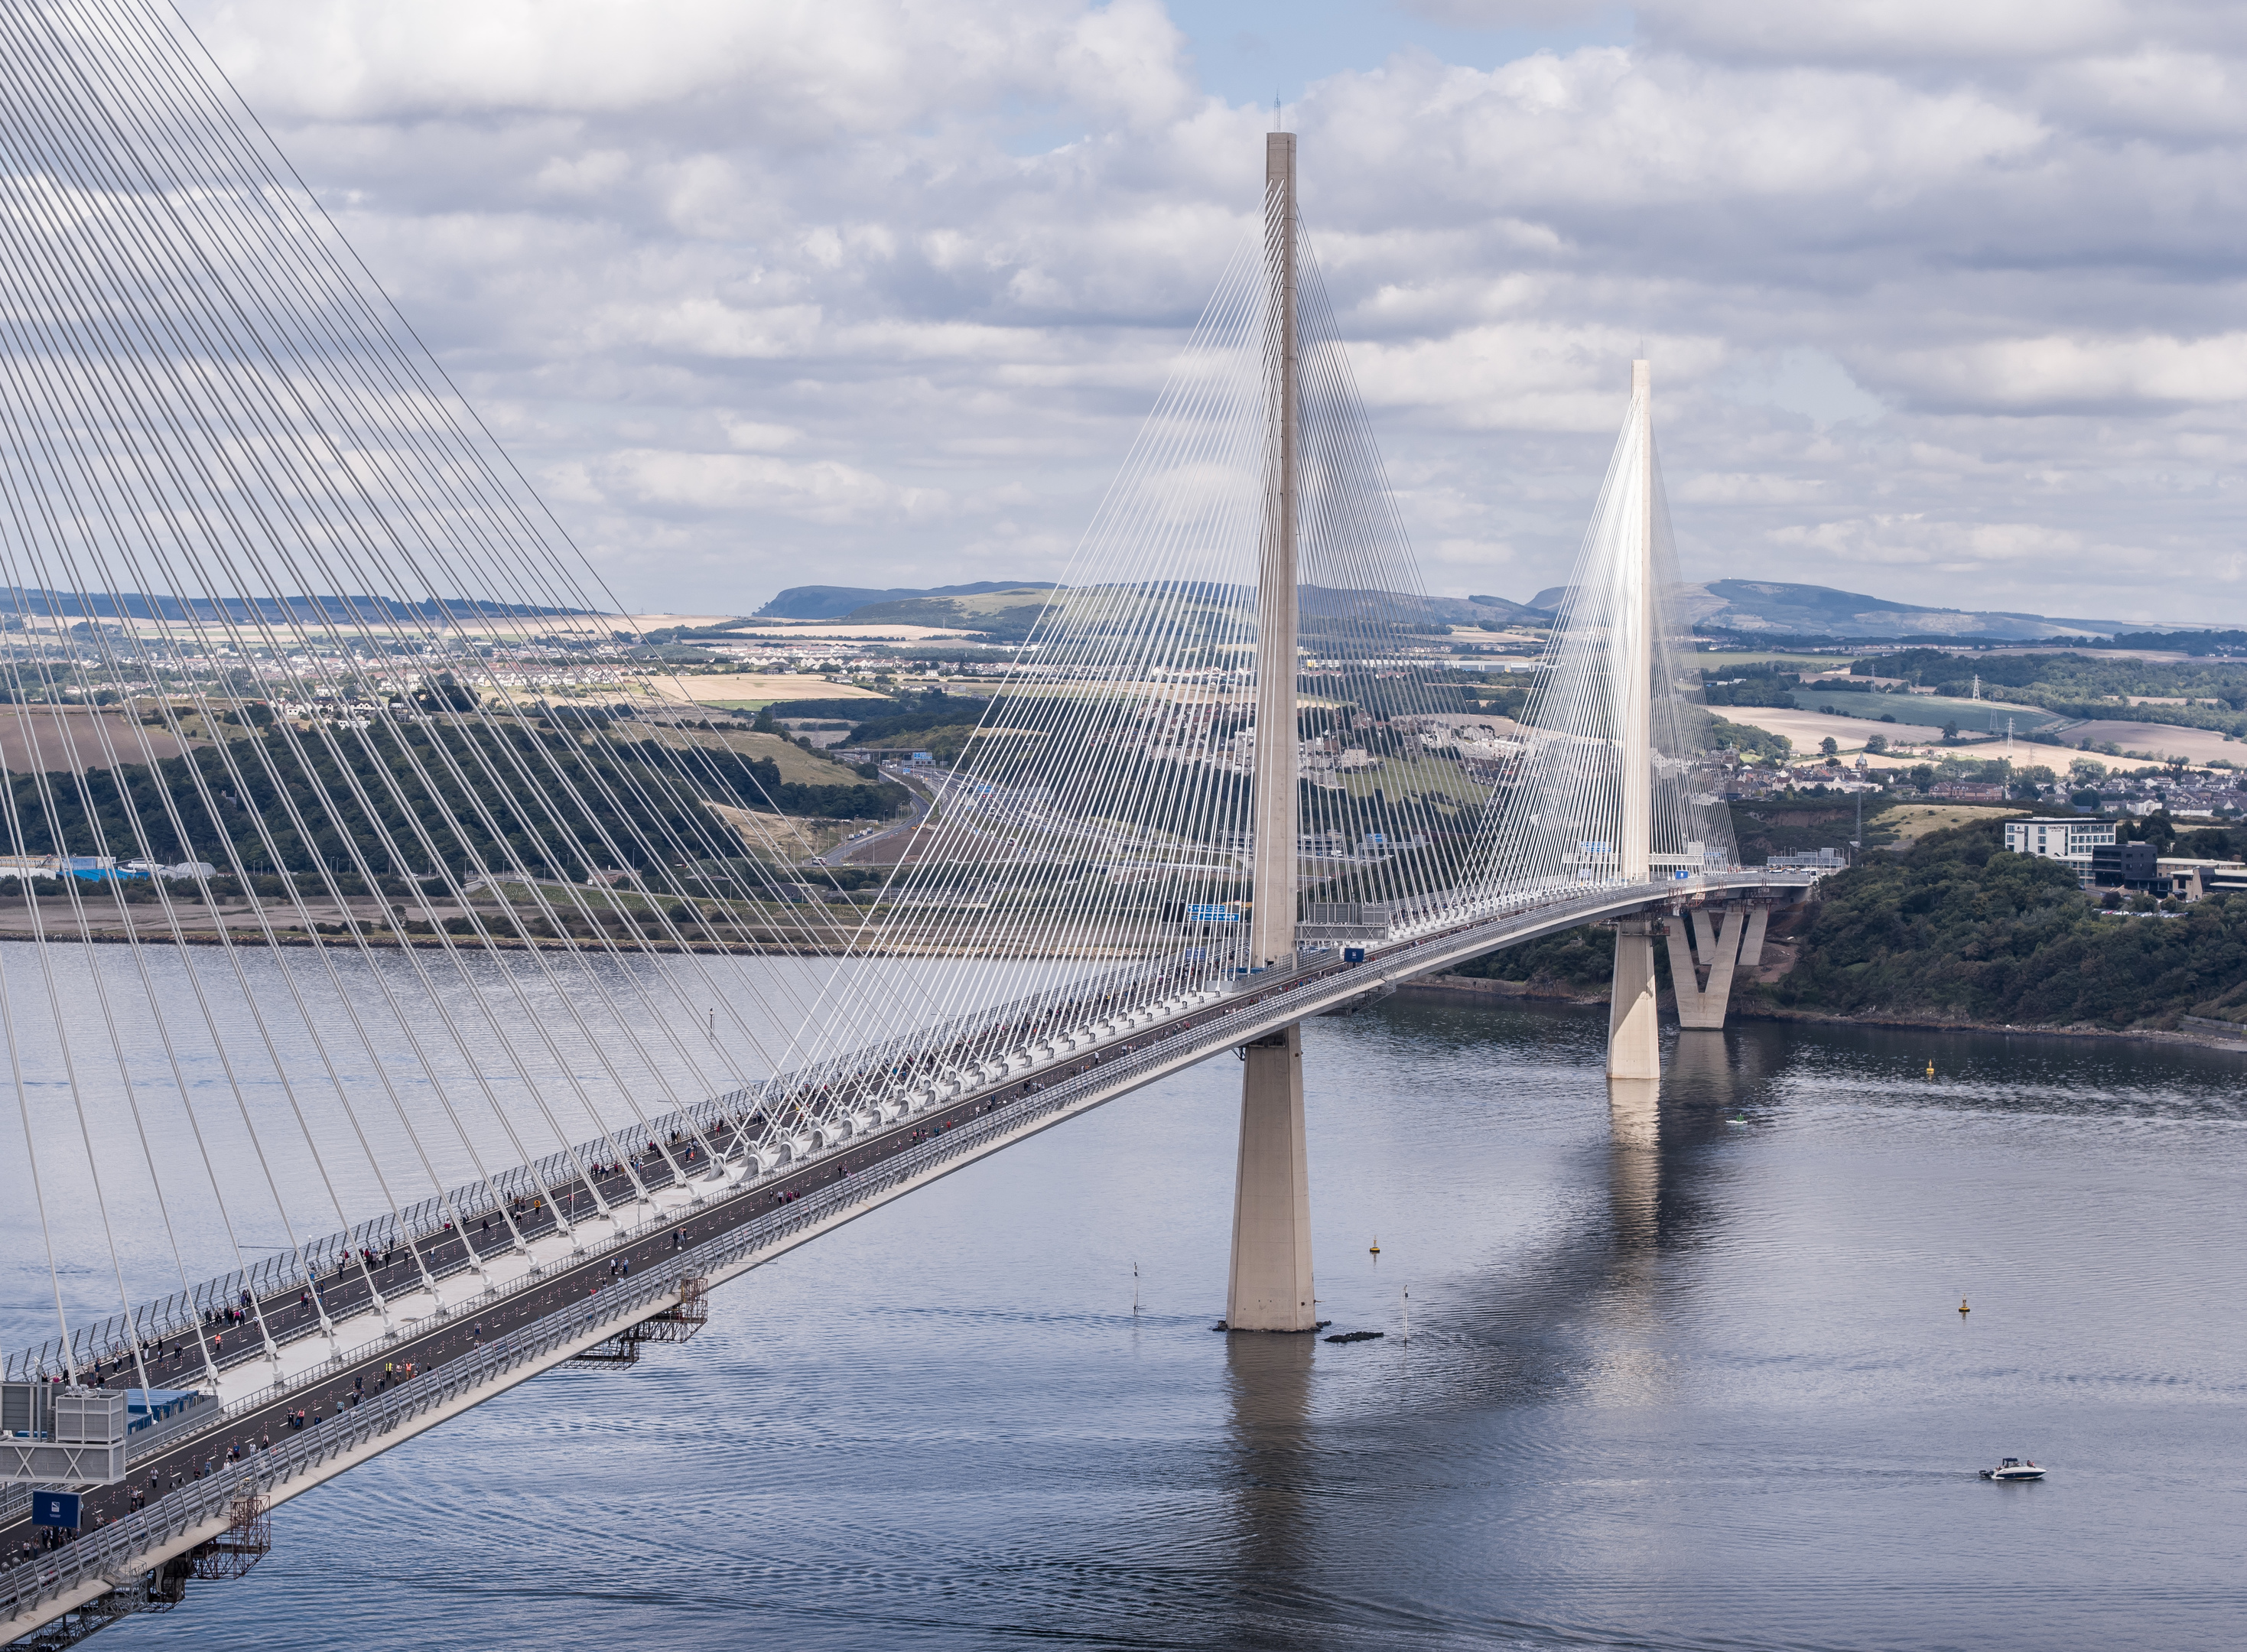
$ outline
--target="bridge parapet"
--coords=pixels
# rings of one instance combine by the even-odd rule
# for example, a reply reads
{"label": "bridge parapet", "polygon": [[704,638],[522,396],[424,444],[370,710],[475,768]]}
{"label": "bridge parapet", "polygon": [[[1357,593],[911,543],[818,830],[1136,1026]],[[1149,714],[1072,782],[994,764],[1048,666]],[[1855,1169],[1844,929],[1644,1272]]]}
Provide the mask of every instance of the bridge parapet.
{"label": "bridge parapet", "polygon": [[[1346,964],[1339,952],[1298,952],[1297,968],[1238,978],[1223,995],[1209,988],[1158,998],[1135,1015],[1117,1016],[1105,1034],[1054,1035],[1055,1053],[1035,1056],[972,1088],[946,1085],[940,1097],[916,1084],[882,1098],[882,1109],[893,1115],[853,1137],[863,1141],[903,1127],[942,1102],[1099,1055],[1192,1018],[1198,1023],[1191,1034],[1168,1034],[1145,1048],[1176,1051],[1179,1037],[1206,1054],[1270,1031],[1292,1016],[1308,1015],[1485,952],[1632,911],[1666,912],[1682,902],[1736,900],[1774,902],[1800,898],[1815,879],[1810,873],[1750,871],[1592,887],[1566,886],[1466,922],[1367,948],[1363,961]],[[85,1369],[95,1352],[114,1354],[135,1328],[154,1337],[199,1333],[198,1305],[232,1301],[242,1288],[288,1294],[354,1244],[372,1242],[369,1225],[311,1243],[258,1273],[249,1286],[233,1274],[77,1332],[77,1365]],[[719,1171],[727,1184],[703,1184],[711,1197],[847,1150],[850,1142],[815,1143],[808,1133],[775,1142],[728,1138]],[[60,1375],[60,1344],[51,1341],[10,1355],[7,1373],[12,1380]],[[742,1110],[738,1093],[699,1104],[696,1113],[704,1129]],[[323,1330],[316,1320],[275,1328],[274,1341],[284,1348]],[[642,1133],[654,1140],[695,1122],[680,1114],[652,1119]],[[642,1173],[652,1192],[680,1184],[660,1162]],[[473,1264],[458,1256],[430,1266],[441,1283],[470,1269]],[[1239,1032],[1210,1032],[1220,1022],[1199,1019],[1221,1010],[1222,1025]],[[578,1150],[590,1157],[602,1146],[595,1141]],[[443,1232],[441,1220],[433,1221],[424,1236]],[[253,1348],[229,1361],[263,1357]],[[503,1190],[514,1184],[509,1175],[494,1178]],[[606,1240],[588,1246],[598,1255]]]}

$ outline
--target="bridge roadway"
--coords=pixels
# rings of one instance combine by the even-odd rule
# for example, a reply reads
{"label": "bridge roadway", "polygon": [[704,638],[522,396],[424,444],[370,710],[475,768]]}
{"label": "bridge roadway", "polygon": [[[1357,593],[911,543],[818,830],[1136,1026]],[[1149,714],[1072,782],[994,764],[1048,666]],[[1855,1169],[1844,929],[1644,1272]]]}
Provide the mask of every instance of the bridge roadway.
{"label": "bridge roadway", "polygon": [[[985,1092],[963,1095],[802,1163],[723,1187],[696,1181],[657,1187],[647,1219],[596,1242],[587,1237],[600,1219],[578,1216],[574,1237],[563,1234],[551,1208],[520,1219],[530,1257],[501,1227],[423,1244],[432,1273],[468,1264],[468,1240],[495,1279],[512,1259],[516,1274],[496,1288],[462,1271],[443,1306],[383,1338],[365,1277],[355,1266],[322,1287],[331,1323],[370,1340],[324,1358],[324,1335],[298,1341],[278,1383],[256,1381],[266,1345],[254,1321],[216,1333],[226,1391],[248,1389],[215,1419],[132,1460],[126,1481],[85,1493],[85,1525],[73,1542],[38,1550],[24,1510],[0,1529],[0,1631],[20,1637],[226,1531],[234,1496],[251,1491],[277,1504],[676,1303],[683,1279],[721,1282],[992,1152],[1233,1047],[1463,959],[1604,918],[1675,903],[1749,897],[1797,899],[1811,881],[1805,875],[1738,873],[1607,889],[1520,908],[1376,950],[1361,964],[1328,963],[1245,982],[1166,1021],[1130,1030]],[[319,1315],[297,1287],[265,1299],[258,1308],[276,1339],[301,1335]],[[191,1386],[205,1376],[199,1355],[170,1341],[149,1367],[151,1381]],[[374,1286],[393,1300],[419,1287],[419,1269],[396,1253],[374,1270]],[[611,1205],[630,1205],[635,1191],[620,1171],[600,1180]],[[138,1386],[130,1360],[98,1373],[108,1385]],[[582,1183],[557,1191],[581,1212],[593,1208]],[[741,1141],[731,1125],[711,1143],[732,1159]],[[660,1165],[642,1175],[644,1185],[669,1172]]]}

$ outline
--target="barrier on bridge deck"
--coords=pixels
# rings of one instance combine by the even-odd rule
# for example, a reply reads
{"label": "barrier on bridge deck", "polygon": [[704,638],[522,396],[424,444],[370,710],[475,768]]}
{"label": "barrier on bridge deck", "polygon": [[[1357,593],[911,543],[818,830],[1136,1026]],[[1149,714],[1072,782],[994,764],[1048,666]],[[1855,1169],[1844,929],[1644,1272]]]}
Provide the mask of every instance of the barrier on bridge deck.
{"label": "barrier on bridge deck", "polygon": [[[900,1184],[1104,1091],[1117,1092],[1197,1051],[1205,1055],[1240,1040],[1243,1027],[1219,1023],[1182,1030],[1131,1054],[1055,1082],[1005,1109],[934,1136],[885,1162],[681,1253],[672,1263],[499,1337],[470,1354],[390,1389],[320,1427],[283,1436],[279,1444],[182,1486],[120,1521],[32,1561],[0,1570],[0,1621],[15,1619],[89,1578],[129,1573],[138,1558],[229,1512],[242,1496],[269,1497],[311,1467],[551,1352],[591,1329],[645,1307],[651,1314],[678,1295],[683,1280],[715,1273],[758,1249],[804,1232]],[[1675,896],[1674,886],[1650,884],[1574,899],[1541,902],[1510,914],[1547,926]],[[1335,970],[1240,1007],[1249,1026],[1293,1018],[1334,988]],[[1385,968],[1457,949],[1479,924],[1462,933],[1423,938],[1369,961]],[[1702,880],[1713,889],[1799,887],[1788,878],[1736,874]],[[535,1287],[540,1281],[526,1279],[509,1292]],[[734,1196],[755,1197],[755,1184]]]}
{"label": "barrier on bridge deck", "polygon": [[[336,1263],[361,1246],[378,1250],[405,1242],[392,1218],[386,1216],[171,1297],[73,1331],[72,1341],[79,1369],[127,1350],[134,1341],[200,1333],[203,1311],[233,1303],[244,1288],[263,1299],[333,1271]],[[1800,872],[1764,870],[1704,873],[1684,885],[1666,881],[1642,885],[1564,884],[1529,891],[1529,898],[1513,903],[1481,902],[1485,910],[1460,925],[1424,934],[1404,936],[1386,947],[1350,949],[1387,965],[1442,937],[1520,917],[1574,910],[1596,912],[1622,902],[1665,900],[1703,891],[1806,887],[1814,879]],[[712,1130],[782,1088],[797,1087],[802,1075],[795,1072],[613,1134],[612,1140],[633,1154],[649,1152],[670,1131],[685,1129]],[[463,1224],[499,1209],[483,1197],[483,1184],[474,1184],[408,1208],[406,1233],[416,1242],[438,1237],[455,1210]],[[502,1203],[566,1178],[571,1155],[557,1154],[491,1178]],[[5,1376],[15,1381],[61,1374],[64,1366],[59,1339],[6,1356]],[[1159,976],[1176,961],[1166,958],[1107,972],[1078,986],[1088,993]],[[975,1022],[992,1026],[1028,1014],[1036,1000],[1026,997],[939,1022],[939,1031]],[[808,1136],[757,1155],[762,1169],[766,1154],[782,1164],[816,1150]],[[1442,902],[1397,903],[1399,925],[1423,919]],[[652,1189],[673,1184],[668,1164],[659,1163],[645,1169],[643,1178]],[[609,1151],[606,1139],[572,1150],[579,1163],[591,1163]],[[315,1321],[276,1336],[283,1344],[320,1333]],[[474,1266],[465,1259],[433,1272],[448,1278]],[[1260,980],[1251,975],[1233,990],[1260,991]]]}
{"label": "barrier on bridge deck", "polygon": [[[662,1154],[671,1135],[707,1134],[787,1097],[891,1064],[905,1041],[942,1047],[995,1026],[1035,1018],[1053,1006],[1032,994],[952,1015],[931,1027],[908,1029],[873,1046],[815,1062],[556,1153],[379,1217],[184,1291],[72,1329],[68,1361],[60,1338],[5,1355],[4,1377],[24,1381],[89,1369],[143,1343],[202,1334],[206,1315],[234,1307],[246,1289],[261,1301],[331,1276],[361,1248],[379,1252],[438,1240],[455,1224],[462,1230],[521,1198],[550,1198],[551,1188],[574,1180],[582,1166],[607,1161],[613,1151],[656,1157],[637,1173],[649,1189],[668,1187],[677,1180]],[[1096,1002],[1133,986],[1178,976],[1181,959],[1167,953],[1091,975],[1072,984],[1073,1002]],[[320,1332],[316,1321],[274,1334],[283,1347]],[[475,1265],[465,1259],[430,1270],[441,1280]],[[807,1136],[797,1158],[813,1150]]]}

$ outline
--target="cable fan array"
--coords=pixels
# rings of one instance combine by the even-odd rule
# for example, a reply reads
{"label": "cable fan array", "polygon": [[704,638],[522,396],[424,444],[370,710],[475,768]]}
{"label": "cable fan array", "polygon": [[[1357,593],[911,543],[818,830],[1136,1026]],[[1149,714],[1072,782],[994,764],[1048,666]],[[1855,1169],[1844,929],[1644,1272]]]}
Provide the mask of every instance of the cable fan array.
{"label": "cable fan array", "polygon": [[[142,0],[0,10],[0,734],[10,775],[0,798],[0,992],[24,1151],[8,1200],[13,1256],[45,1255],[58,1315],[81,1318],[99,1299],[78,1262],[99,1256],[116,1300],[136,1301],[167,1274],[185,1297],[221,1246],[245,1277],[270,1258],[400,1239],[514,1207],[600,1164],[710,1162],[709,1106],[779,1069],[870,1042],[927,1007],[915,968],[875,969],[885,990],[821,1012],[827,1046],[805,1037],[827,969],[775,961],[833,951],[832,925],[786,903],[762,911],[754,940],[709,904],[673,898],[681,869],[744,857],[785,868],[766,788],[748,761],[690,728],[625,739],[526,697],[523,659],[613,681],[633,636],[608,597],[189,38]],[[984,968],[986,995],[1008,996],[1007,971]]]}
{"label": "cable fan array", "polygon": [[[1625,688],[1616,638],[1673,584],[1659,485],[1628,420],[1563,614],[1518,726],[1484,709],[1447,666],[1301,224],[1299,646],[1292,725],[1258,727],[1256,555],[1268,446],[1273,261],[1256,234],[1244,241],[1053,599],[969,740],[919,780],[926,809],[871,905],[810,905],[770,771],[705,713],[623,719],[542,693],[543,678],[621,698],[645,673],[632,627],[177,21],[147,0],[79,0],[0,10],[0,1002],[24,1153],[0,1170],[0,1246],[52,1297],[58,1337],[10,1361],[10,1374],[136,1350],[238,1296],[488,1222],[522,1243],[516,1213],[581,1187],[606,1218],[601,1171],[645,1200],[651,1178],[751,1177],[910,1112],[915,1097],[1166,996],[1219,990],[1245,963],[1257,742],[1297,747],[1296,914],[1303,945],[1385,945],[1619,875]],[[1657,618],[1653,845],[1667,865],[1727,850],[1697,760],[1700,725]]]}
{"label": "cable fan array", "polygon": [[1625,751],[1638,628],[1644,627],[1651,746],[1649,817],[1642,826],[1654,864],[1675,873],[1733,865],[1737,850],[1711,761],[1710,714],[1700,702],[1689,625],[1680,609],[1674,537],[1649,419],[1635,399],[1626,413],[1573,574],[1555,615],[1542,670],[1521,714],[1520,758],[1512,775],[1506,808],[1481,877],[1492,898],[1519,899],[1538,891],[1623,876]]}
{"label": "cable fan array", "polygon": [[[1498,736],[1506,720],[1476,710],[1429,648],[1425,604],[1307,242],[1301,244],[1300,647],[1293,726],[1268,732],[1256,722],[1257,556],[1267,450],[1270,261],[1252,235],[1226,272],[1176,371],[981,727],[943,776],[938,806],[908,851],[885,906],[891,918],[861,938],[863,951],[891,953],[917,944],[963,957],[1040,957],[1039,988],[1066,998],[1083,960],[1139,963],[1108,973],[1109,993],[1142,993],[1152,981],[1227,975],[1246,963],[1254,747],[1270,737],[1298,745],[1299,913],[1307,937],[1395,932],[1439,912],[1480,874],[1512,747]],[[969,1062],[990,1058],[1023,1029],[995,1023],[960,1055]]]}

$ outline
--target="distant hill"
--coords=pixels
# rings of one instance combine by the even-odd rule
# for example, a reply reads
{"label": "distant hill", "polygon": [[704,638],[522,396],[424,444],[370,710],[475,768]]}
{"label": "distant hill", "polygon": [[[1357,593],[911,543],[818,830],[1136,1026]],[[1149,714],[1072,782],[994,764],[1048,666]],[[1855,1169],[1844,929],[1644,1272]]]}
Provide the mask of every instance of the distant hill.
{"label": "distant hill", "polygon": [[[2143,626],[2119,621],[2057,618],[2005,611],[1966,611],[1916,605],[1821,586],[1775,582],[1729,579],[1678,587],[1677,597],[1697,630],[1856,639],[1934,638],[2020,641],[2073,638],[2106,638]],[[1530,606],[1548,617],[1564,599],[1567,587],[1545,589],[1531,599]]]}
{"label": "distant hill", "polygon": [[[1523,606],[1495,597],[1436,597],[1391,591],[1372,592],[1305,585],[1301,590],[1301,614],[1307,631],[1319,630],[1321,621],[1336,622],[1345,628],[1355,627],[1369,613],[1378,613],[1388,625],[1478,625],[1487,621],[1541,623],[1545,618]],[[844,616],[850,621],[866,624],[900,623],[971,629],[1000,641],[1022,641],[1058,587],[1027,584],[990,587],[974,595],[936,596],[870,604]],[[1192,590],[1192,605],[1208,610],[1242,606],[1248,598],[1244,588],[1212,584]],[[1082,586],[1080,596],[1103,589]]]}
{"label": "distant hill", "polygon": [[[1676,596],[1695,630],[1747,636],[1826,638],[1841,641],[2037,641],[2111,638],[2147,631],[2143,623],[1921,605],[1811,584],[1737,578],[1678,586]],[[999,640],[1019,640],[1058,587],[1053,581],[993,581],[927,589],[802,586],[783,590],[755,612],[758,618],[848,620],[865,624],[908,624],[977,631]],[[1522,603],[1490,594],[1456,598],[1384,591],[1379,605],[1392,622],[1459,625],[1549,623],[1568,589],[1553,586]],[[1305,619],[1364,612],[1365,594],[1305,586],[1302,603]],[[2155,630],[2209,631],[2208,625],[2182,622]],[[1205,599],[1216,606],[1228,599],[1212,586]]]}
{"label": "distant hill", "polygon": [[1021,640],[1060,587],[1046,582],[1005,583],[988,582],[976,586],[956,588],[949,593],[935,592],[876,600],[853,609],[841,618],[850,624],[899,624],[973,631],[1003,640]]}
{"label": "distant hill", "polygon": [[755,618],[816,620],[857,618],[856,611],[871,605],[928,599],[980,596],[1004,590],[1054,589],[1054,582],[1029,581],[996,581],[925,589],[908,588],[882,589],[817,585],[787,588],[755,611]]}
{"label": "distant hill", "polygon": [[[994,581],[925,590],[807,586],[784,590],[756,611],[759,618],[829,619],[870,625],[902,624],[973,631],[996,641],[1021,641],[1060,587],[1049,581]],[[1383,591],[1374,606],[1390,622],[1419,625],[1542,624],[1546,618],[1523,604],[1488,594],[1461,598]],[[1303,588],[1302,611],[1307,624],[1323,618],[1353,618],[1368,611],[1368,593],[1308,585]],[[1217,584],[1192,593],[1198,605],[1217,608],[1239,603],[1244,593]]]}

